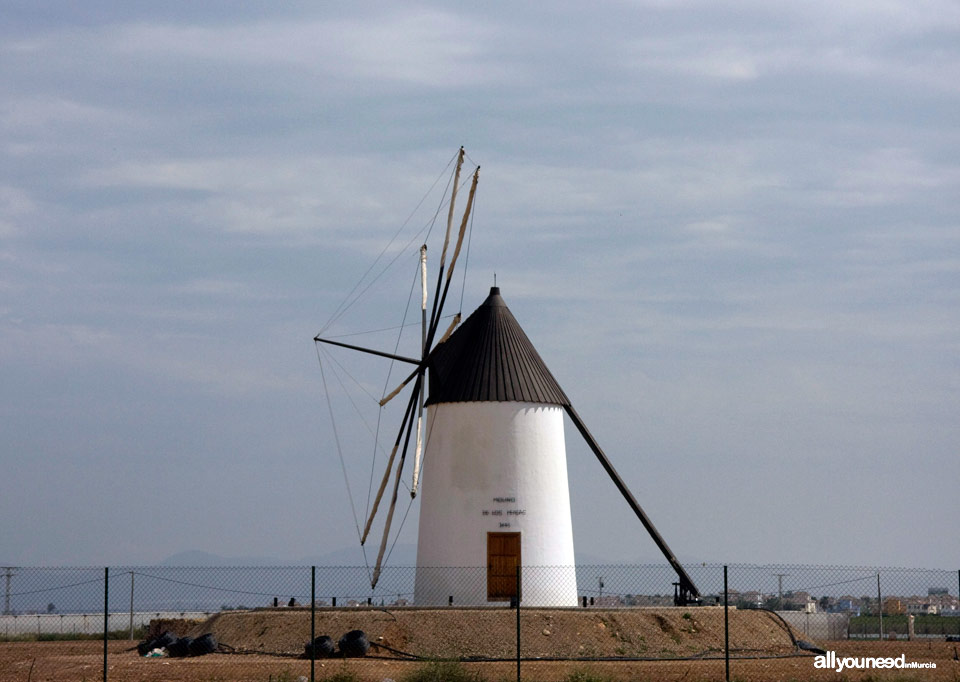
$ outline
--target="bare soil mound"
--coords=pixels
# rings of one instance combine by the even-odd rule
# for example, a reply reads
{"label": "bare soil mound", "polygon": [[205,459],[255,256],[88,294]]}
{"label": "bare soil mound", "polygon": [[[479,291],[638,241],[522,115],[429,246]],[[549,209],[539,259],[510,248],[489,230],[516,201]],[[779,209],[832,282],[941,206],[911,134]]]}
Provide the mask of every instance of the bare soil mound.
{"label": "bare soil mound", "polygon": [[[723,651],[724,635],[723,609],[718,607],[680,608],[667,607],[619,609],[521,609],[521,651],[523,658],[682,658],[715,655]],[[516,612],[508,609],[415,609],[337,608],[316,611],[315,635],[329,635],[336,641],[349,630],[362,629],[375,647],[370,653],[392,656],[390,649],[428,658],[510,658],[516,656]],[[193,636],[211,631],[218,640],[240,651],[300,655],[310,638],[310,609],[285,608],[248,611],[221,612],[191,630]],[[731,653],[776,655],[796,651],[786,625],[768,611],[729,611]]]}

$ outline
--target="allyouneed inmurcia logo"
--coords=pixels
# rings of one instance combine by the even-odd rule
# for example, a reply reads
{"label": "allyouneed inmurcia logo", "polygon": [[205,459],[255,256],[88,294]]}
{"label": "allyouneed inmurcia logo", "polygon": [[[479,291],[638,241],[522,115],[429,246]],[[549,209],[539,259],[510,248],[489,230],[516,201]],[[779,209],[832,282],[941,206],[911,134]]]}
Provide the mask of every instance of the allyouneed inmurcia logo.
{"label": "allyouneed inmurcia logo", "polygon": [[898,657],[838,657],[835,651],[827,651],[825,655],[817,655],[814,660],[814,667],[820,669],[833,669],[838,673],[850,669],[884,669],[888,668],[905,669],[929,669],[936,668],[936,662],[906,662],[904,653]]}

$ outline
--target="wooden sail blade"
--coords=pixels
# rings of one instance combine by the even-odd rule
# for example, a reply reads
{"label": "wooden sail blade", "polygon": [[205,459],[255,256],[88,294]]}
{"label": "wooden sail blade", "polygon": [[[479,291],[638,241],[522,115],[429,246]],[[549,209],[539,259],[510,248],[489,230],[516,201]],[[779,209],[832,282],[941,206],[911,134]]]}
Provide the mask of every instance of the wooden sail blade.
{"label": "wooden sail blade", "polygon": [[372,508],[365,524],[361,538],[360,544],[364,545],[369,533],[374,519],[391,473],[396,453],[399,445],[395,444],[391,451],[380,486],[374,500]]}
{"label": "wooden sail blade", "polygon": [[[371,580],[371,589],[375,589],[377,583],[382,570],[382,566],[396,505],[401,475],[402,467],[398,466],[395,478],[392,498],[385,523],[377,558]],[[406,442],[404,447],[406,449]]]}
{"label": "wooden sail blade", "polygon": [[[406,434],[400,459],[396,471],[391,501],[384,527],[380,547],[371,580],[371,589],[375,588],[382,569],[382,564],[396,506],[403,467],[409,444],[412,428],[412,418],[406,425]],[[421,375],[415,385],[414,394],[418,393],[421,387]],[[411,400],[410,407],[414,404]]]}
{"label": "wooden sail blade", "polygon": [[[424,396],[425,391],[420,390],[416,432],[416,442],[410,493],[412,499],[416,497],[419,482],[422,451],[422,443]],[[427,330],[426,309],[428,300],[427,281],[427,247],[423,244],[420,257],[421,271],[421,355],[425,360],[427,352]]]}
{"label": "wooden sail blade", "polygon": [[467,205],[461,225],[454,257],[451,262],[451,266],[447,273],[446,279],[443,285],[443,289],[438,305],[436,299],[427,340],[427,348],[431,347],[434,339],[442,312],[450,286],[450,276],[455,265],[456,259],[459,254],[465,234],[466,226],[476,193],[476,189],[478,182],[479,166],[474,173]]}
{"label": "wooden sail blade", "polygon": [[454,177],[448,214],[444,243],[441,253],[436,287],[430,320],[431,326],[437,313],[440,289],[443,281],[443,276],[452,227],[455,202],[459,184],[459,180],[465,153],[463,147],[461,146],[458,156]]}
{"label": "wooden sail blade", "polygon": [[444,267],[451,234],[456,198],[459,184],[459,180],[465,154],[465,149],[461,146],[459,151],[451,193],[451,197],[449,205],[446,231],[444,244],[441,254],[440,265],[441,269]]}
{"label": "wooden sail blade", "polygon": [[459,324],[462,318],[461,314],[457,313],[454,317],[447,329],[441,338],[438,342],[438,344],[444,343],[450,336]]}
{"label": "wooden sail blade", "polygon": [[415,450],[410,494],[411,498],[415,498],[417,494],[418,490],[420,476],[423,446],[423,437],[422,433],[423,421],[422,411],[423,407],[423,400],[421,391],[420,412],[417,419]]}
{"label": "wooden sail blade", "polygon": [[379,401],[379,405],[382,407],[388,403],[408,385],[410,381],[414,379],[421,370],[419,367],[407,377],[389,394]]}
{"label": "wooden sail blade", "polygon": [[397,451],[405,430],[409,431],[408,427],[408,423],[411,419],[413,408],[417,403],[418,391],[421,385],[418,372],[418,380],[407,404],[398,434],[390,454],[387,465],[370,513],[366,522],[361,539],[361,545],[364,544],[369,533],[372,523],[376,515],[391,472]]}
{"label": "wooden sail blade", "polygon": [[425,314],[428,301],[427,278],[427,245],[423,244],[420,251],[420,269],[421,291],[421,315],[423,328],[422,333],[422,343],[425,343],[426,334],[425,325]]}
{"label": "wooden sail blade", "polygon": [[466,208],[463,215],[453,256],[451,260],[450,266],[446,274],[447,282],[451,279],[458,258],[462,247],[470,214],[472,210],[478,183],[479,171],[479,166],[474,173],[469,194]]}
{"label": "wooden sail blade", "polygon": [[616,486],[639,519],[667,560],[677,573],[681,591],[681,595],[686,594],[695,599],[699,598],[700,593],[665,541],[629,490],[572,405],[568,404],[564,406],[567,413]]}

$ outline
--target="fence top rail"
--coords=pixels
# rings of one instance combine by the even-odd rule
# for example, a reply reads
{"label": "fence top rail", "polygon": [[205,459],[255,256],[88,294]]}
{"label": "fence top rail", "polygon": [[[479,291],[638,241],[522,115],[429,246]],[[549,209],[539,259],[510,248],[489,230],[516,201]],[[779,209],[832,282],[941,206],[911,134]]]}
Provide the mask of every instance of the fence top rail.
{"label": "fence top rail", "polygon": [[[121,575],[144,570],[205,570],[295,571],[321,569],[368,571],[368,567],[360,565],[258,564],[176,564],[136,564],[103,566],[55,565],[2,565],[14,571],[101,571],[108,567],[116,578],[117,571]],[[730,569],[742,569],[761,570],[771,569],[840,570],[882,572],[923,572],[956,574],[960,569],[896,566],[845,565],[841,564],[759,563],[680,562],[686,568],[701,569],[720,569],[726,566]],[[525,568],[552,569],[579,569],[604,568],[673,570],[669,564],[661,562],[644,563],[609,562],[605,563],[578,563],[567,565],[529,565]],[[486,570],[486,566],[419,566],[406,564],[388,566],[383,570]]]}

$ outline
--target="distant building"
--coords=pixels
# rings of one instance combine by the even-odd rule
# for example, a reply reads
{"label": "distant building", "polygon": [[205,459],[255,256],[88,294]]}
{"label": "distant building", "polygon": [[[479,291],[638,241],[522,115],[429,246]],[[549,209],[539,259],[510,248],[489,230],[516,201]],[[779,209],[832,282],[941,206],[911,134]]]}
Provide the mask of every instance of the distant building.
{"label": "distant building", "polygon": [[623,606],[624,602],[619,595],[605,595],[596,597],[594,601],[594,606],[615,607]]}
{"label": "distant building", "polygon": [[889,597],[883,600],[883,613],[891,615],[902,614],[906,612],[906,610],[901,600],[895,597]]}
{"label": "distant building", "polygon": [[851,597],[842,597],[837,599],[836,599],[830,610],[836,613],[848,613],[855,616],[860,616],[860,607],[855,598]]}
{"label": "distant building", "polygon": [[796,592],[789,592],[784,595],[782,608],[785,610],[793,610],[802,611],[808,613],[817,613],[817,601],[807,591],[798,591]]}

